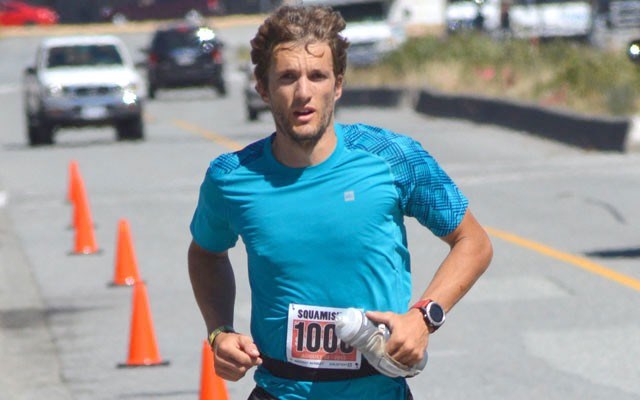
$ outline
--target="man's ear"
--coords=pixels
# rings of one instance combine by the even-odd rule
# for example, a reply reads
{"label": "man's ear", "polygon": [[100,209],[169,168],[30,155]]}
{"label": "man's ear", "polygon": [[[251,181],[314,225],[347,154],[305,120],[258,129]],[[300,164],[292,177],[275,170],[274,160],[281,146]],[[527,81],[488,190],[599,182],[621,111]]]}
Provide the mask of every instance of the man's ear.
{"label": "man's ear", "polygon": [[344,79],[343,75],[340,75],[336,77],[335,90],[335,95],[334,100],[336,101],[341,98]]}
{"label": "man's ear", "polygon": [[269,103],[269,99],[267,90],[266,89],[263,85],[261,81],[257,81],[255,87],[255,89],[261,97],[266,103]]}

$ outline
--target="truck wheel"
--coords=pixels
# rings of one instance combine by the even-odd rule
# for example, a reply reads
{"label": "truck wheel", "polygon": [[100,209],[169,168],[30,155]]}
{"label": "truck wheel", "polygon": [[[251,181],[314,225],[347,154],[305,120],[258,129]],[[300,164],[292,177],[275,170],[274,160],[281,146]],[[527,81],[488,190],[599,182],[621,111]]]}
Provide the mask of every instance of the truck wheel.
{"label": "truck wheel", "polygon": [[53,145],[53,127],[45,121],[41,121],[36,126],[32,121],[28,121],[28,137],[30,146],[49,145]]}
{"label": "truck wheel", "polygon": [[116,125],[117,137],[118,140],[142,140],[144,137],[144,128],[142,118],[140,115],[131,119],[117,123]]}

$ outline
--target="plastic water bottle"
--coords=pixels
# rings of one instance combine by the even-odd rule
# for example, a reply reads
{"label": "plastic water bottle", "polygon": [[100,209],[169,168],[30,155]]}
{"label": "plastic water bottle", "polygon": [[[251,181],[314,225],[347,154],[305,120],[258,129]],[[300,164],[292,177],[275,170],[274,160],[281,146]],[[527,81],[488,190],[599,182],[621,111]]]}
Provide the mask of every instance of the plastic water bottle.
{"label": "plastic water bottle", "polygon": [[370,320],[366,316],[362,310],[352,308],[348,308],[336,318],[336,333],[339,339],[357,349],[362,353],[370,364],[380,372],[388,376],[394,377],[401,376],[406,377],[415,376],[423,370],[427,362],[428,356],[426,350],[422,361],[416,365],[410,367],[402,365],[391,358],[385,351],[385,346],[390,334],[388,327],[383,324],[377,326]]}

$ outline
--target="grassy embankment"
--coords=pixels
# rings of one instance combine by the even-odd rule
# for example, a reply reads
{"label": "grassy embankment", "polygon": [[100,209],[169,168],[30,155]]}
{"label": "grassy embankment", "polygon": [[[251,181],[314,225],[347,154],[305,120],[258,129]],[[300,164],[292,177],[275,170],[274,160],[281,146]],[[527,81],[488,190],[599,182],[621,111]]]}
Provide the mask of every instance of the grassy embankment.
{"label": "grassy embankment", "polygon": [[448,93],[469,94],[512,99],[578,112],[582,114],[605,116],[629,115],[638,109],[640,96],[640,68],[628,60],[624,52],[615,53],[598,50],[585,44],[564,41],[538,42],[523,40],[496,41],[481,35],[465,35],[444,37],[432,35],[410,39],[403,48],[391,55],[381,65],[364,69],[350,69],[347,75],[347,85],[358,86],[375,86],[424,87]]}

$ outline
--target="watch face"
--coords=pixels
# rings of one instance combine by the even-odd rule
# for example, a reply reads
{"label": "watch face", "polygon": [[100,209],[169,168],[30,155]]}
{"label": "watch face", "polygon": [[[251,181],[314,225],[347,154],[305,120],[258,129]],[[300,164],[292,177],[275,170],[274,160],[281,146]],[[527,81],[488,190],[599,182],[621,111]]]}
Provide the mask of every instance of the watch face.
{"label": "watch face", "polygon": [[427,307],[427,311],[429,318],[434,325],[439,325],[444,322],[445,314],[443,308],[438,304],[432,301]]}

